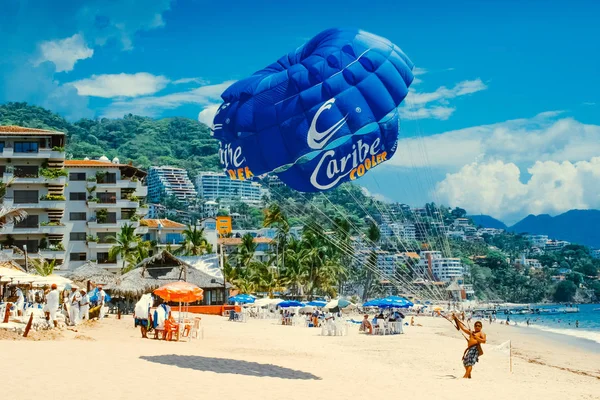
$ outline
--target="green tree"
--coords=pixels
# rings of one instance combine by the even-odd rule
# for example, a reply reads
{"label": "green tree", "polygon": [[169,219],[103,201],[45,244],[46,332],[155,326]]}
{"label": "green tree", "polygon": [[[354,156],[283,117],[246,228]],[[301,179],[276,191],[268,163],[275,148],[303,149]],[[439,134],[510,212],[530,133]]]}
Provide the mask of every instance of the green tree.
{"label": "green tree", "polygon": [[49,276],[53,274],[56,264],[56,259],[49,260],[42,258],[37,259],[30,259],[29,261],[32,265],[37,274],[41,276]]}
{"label": "green tree", "polygon": [[554,301],[559,302],[571,302],[573,299],[577,291],[577,286],[572,281],[566,280],[560,282],[557,284],[553,295]]}
{"label": "green tree", "polygon": [[198,226],[192,226],[188,225],[183,233],[184,241],[182,245],[175,253],[186,256],[196,256],[212,252],[212,249],[210,245],[204,235],[204,228],[198,229]]}
{"label": "green tree", "polygon": [[122,272],[125,273],[132,269],[136,265],[132,261],[132,255],[141,239],[140,235],[136,235],[134,226],[130,224],[125,224],[117,235],[116,237],[111,237],[110,239],[114,244],[109,251],[109,257],[112,259],[116,259],[119,255],[123,261],[123,265]]}

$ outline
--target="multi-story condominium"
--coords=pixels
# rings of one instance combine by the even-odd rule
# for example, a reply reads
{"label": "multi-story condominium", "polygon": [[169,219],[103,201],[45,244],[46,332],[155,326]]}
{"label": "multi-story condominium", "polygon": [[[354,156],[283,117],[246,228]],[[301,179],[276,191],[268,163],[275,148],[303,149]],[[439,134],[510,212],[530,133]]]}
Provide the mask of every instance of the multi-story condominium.
{"label": "multi-story condominium", "polygon": [[232,180],[225,173],[207,172],[201,172],[196,179],[196,185],[200,196],[206,201],[217,201],[221,204],[237,201],[243,202],[249,205],[258,206],[262,203],[263,195],[267,193],[259,183],[249,180]]}
{"label": "multi-story condominium", "polygon": [[20,222],[2,227],[0,234],[4,255],[24,266],[26,257],[56,259],[59,266],[65,257],[64,238],[68,231],[61,222],[66,204],[64,194],[66,180],[64,166],[65,154],[64,150],[65,136],[62,132],[13,126],[0,126],[0,173],[5,190],[3,201],[4,206],[24,209],[28,216]]}
{"label": "multi-story condominium", "polygon": [[549,235],[527,235],[526,238],[531,242],[533,246],[543,249],[545,248],[547,243],[549,239]]}
{"label": "multi-story condominium", "polygon": [[464,276],[464,268],[461,262],[460,258],[440,258],[432,260],[432,271],[433,275],[438,281],[442,281],[446,282],[461,278]]}
{"label": "multi-story condominium", "polygon": [[424,278],[447,282],[456,278],[460,278],[464,276],[464,268],[459,258],[447,258],[443,257],[441,252],[437,251],[422,251],[420,254],[420,259],[415,269]]}
{"label": "multi-story condominium", "polygon": [[123,267],[120,259],[111,259],[108,254],[112,246],[111,237],[115,237],[124,225],[134,225],[137,234],[146,234],[149,228],[140,225],[139,220],[147,213],[148,208],[142,204],[147,194],[147,187],[142,185],[147,173],[130,165],[121,164],[117,158],[111,162],[104,156],[98,160],[67,160],[64,165],[68,172],[68,186],[66,190],[67,205],[63,219],[68,235],[64,240],[67,253],[65,261],[65,269],[75,269],[86,261],[95,260],[107,270],[116,271]]}
{"label": "multi-story condominium", "polygon": [[163,196],[174,196],[179,200],[184,202],[197,197],[197,192],[185,169],[168,166],[161,166],[159,167],[150,167],[147,180],[148,188],[148,198],[150,202],[159,203]]}

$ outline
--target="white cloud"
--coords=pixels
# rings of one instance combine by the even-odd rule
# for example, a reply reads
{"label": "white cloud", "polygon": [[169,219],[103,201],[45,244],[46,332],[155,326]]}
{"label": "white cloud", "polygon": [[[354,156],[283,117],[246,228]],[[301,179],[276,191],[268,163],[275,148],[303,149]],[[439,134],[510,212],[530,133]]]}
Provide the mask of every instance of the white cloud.
{"label": "white cloud", "polygon": [[200,84],[204,85],[208,83],[208,82],[200,78],[193,77],[195,78],[184,78],[172,81],[171,83],[174,84],[182,84],[193,83]]}
{"label": "white cloud", "polygon": [[542,161],[536,162],[527,170],[531,177],[525,182],[521,182],[521,171],[517,165],[500,161],[484,163],[473,163],[465,166],[456,173],[447,175],[437,186],[437,192],[446,205],[459,205],[470,212],[488,214],[499,217],[514,215],[521,217],[530,214],[548,213],[553,214],[561,213],[571,209],[600,208],[600,187],[597,183],[600,179],[600,157],[594,157],[587,161],[570,162]]}
{"label": "white cloud", "polygon": [[466,80],[458,83],[453,88],[449,89],[444,86],[442,86],[433,92],[425,93],[420,93],[413,89],[407,97],[407,101],[411,104],[417,106],[437,101],[442,102],[447,102],[447,100],[481,91],[487,89],[487,87],[479,78],[474,80]]}
{"label": "white cloud", "polygon": [[413,68],[413,75],[416,76],[423,75],[427,73],[427,70],[423,68],[418,67],[414,67],[416,68]]}
{"label": "white cloud", "polygon": [[393,201],[387,197],[383,195],[378,193],[374,193],[370,191],[366,188],[362,186],[360,188],[363,193],[365,196],[374,198],[376,200],[383,202],[391,203]]}
{"label": "white cloud", "polygon": [[169,80],[163,76],[157,76],[147,73],[128,74],[123,73],[117,74],[94,75],[90,78],[69,83],[77,89],[79,95],[84,96],[90,96],[107,98],[120,97],[134,97],[153,94],[161,90],[168,84]]}
{"label": "white cloud", "polygon": [[219,84],[209,85],[202,86],[188,91],[173,93],[161,96],[152,96],[140,97],[129,100],[119,100],[114,102],[105,109],[103,113],[103,117],[114,118],[121,117],[125,114],[130,113],[138,115],[151,116],[155,116],[159,114],[164,110],[173,109],[186,104],[194,104],[203,107],[208,106],[220,101],[220,97],[224,90],[231,85],[234,81],[227,81]]}
{"label": "white cloud", "polygon": [[207,106],[201,111],[200,112],[198,116],[198,121],[203,123],[210,127],[212,124],[217,111],[220,106],[220,104],[212,104],[208,106]]}
{"label": "white cloud", "polygon": [[163,27],[165,24],[162,14],[170,9],[171,0],[155,0],[151,1],[141,0],[121,0],[117,1],[95,0],[88,0],[79,10],[77,16],[80,30],[86,32],[86,36],[94,41],[96,45],[103,46],[110,40],[117,40],[124,50],[131,50],[133,46],[133,36],[140,31],[146,31]]}
{"label": "white cloud", "polygon": [[403,119],[417,120],[418,119],[432,119],[446,120],[453,114],[456,109],[452,107],[442,106],[434,106],[432,107],[425,107],[413,109],[406,107],[400,109],[400,114]]}
{"label": "white cloud", "polygon": [[36,66],[45,61],[49,61],[55,64],[57,72],[71,71],[77,61],[89,58],[93,56],[94,50],[87,46],[83,37],[80,33],[61,40],[47,41],[39,43],[40,56],[35,63]]}
{"label": "white cloud", "polygon": [[[533,118],[513,120],[500,123],[473,127],[425,137],[416,137],[399,140],[397,153],[388,164],[403,167],[422,167],[445,168],[453,172],[464,165],[478,160],[487,161],[501,160],[519,165],[530,165],[537,161],[576,161],[589,159],[600,154],[600,126],[584,124],[570,118],[556,119],[561,113],[554,111],[539,114]],[[419,150],[428,157],[414,151]]]}

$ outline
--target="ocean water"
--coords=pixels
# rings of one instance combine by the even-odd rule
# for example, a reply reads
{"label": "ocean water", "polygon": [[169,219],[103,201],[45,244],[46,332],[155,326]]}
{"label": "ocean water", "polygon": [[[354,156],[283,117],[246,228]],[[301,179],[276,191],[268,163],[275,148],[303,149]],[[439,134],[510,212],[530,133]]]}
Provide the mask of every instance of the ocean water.
{"label": "ocean water", "polygon": [[[600,311],[594,311],[594,309],[600,309],[600,304],[585,304],[578,307],[581,312],[575,313],[563,314],[553,314],[549,315],[541,314],[517,315],[510,315],[511,326],[515,321],[521,327],[542,331],[554,334],[566,335],[573,338],[583,339],[594,343],[600,346]],[[564,306],[556,305],[540,305],[539,309],[565,308]],[[506,320],[506,315],[500,313],[497,315],[498,321]],[[526,323],[529,318],[531,325],[528,327]],[[579,328],[576,327],[576,321],[579,321]]]}

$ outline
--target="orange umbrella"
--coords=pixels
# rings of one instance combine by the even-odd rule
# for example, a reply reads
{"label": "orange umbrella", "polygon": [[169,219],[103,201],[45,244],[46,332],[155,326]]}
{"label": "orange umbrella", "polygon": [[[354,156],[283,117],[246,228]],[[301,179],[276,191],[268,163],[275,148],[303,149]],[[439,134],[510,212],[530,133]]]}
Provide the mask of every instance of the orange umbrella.
{"label": "orange umbrella", "polygon": [[186,303],[195,302],[203,299],[203,290],[197,286],[187,282],[179,281],[177,282],[169,283],[155,290],[154,293],[167,302],[180,302]]}

